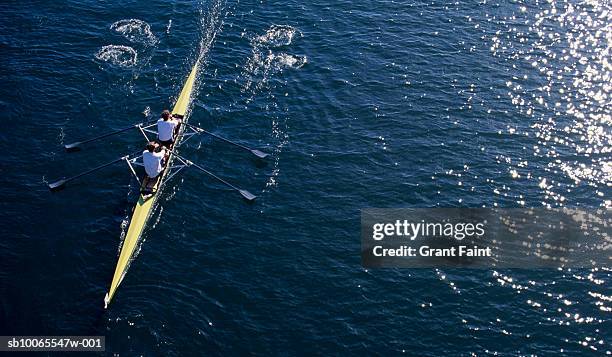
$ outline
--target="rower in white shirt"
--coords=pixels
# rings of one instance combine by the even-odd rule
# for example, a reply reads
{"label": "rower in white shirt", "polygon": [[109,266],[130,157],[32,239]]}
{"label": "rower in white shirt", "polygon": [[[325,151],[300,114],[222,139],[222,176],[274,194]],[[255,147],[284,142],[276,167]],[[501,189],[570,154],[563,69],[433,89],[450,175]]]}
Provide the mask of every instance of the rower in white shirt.
{"label": "rower in white shirt", "polygon": [[180,119],[176,119],[172,118],[170,111],[164,110],[161,115],[161,118],[157,121],[158,140],[160,144],[170,149],[174,141],[174,137],[177,126],[180,124]]}
{"label": "rower in white shirt", "polygon": [[143,153],[143,163],[147,176],[152,179],[156,178],[163,170],[166,152],[166,148],[152,141],[147,144],[146,149]]}

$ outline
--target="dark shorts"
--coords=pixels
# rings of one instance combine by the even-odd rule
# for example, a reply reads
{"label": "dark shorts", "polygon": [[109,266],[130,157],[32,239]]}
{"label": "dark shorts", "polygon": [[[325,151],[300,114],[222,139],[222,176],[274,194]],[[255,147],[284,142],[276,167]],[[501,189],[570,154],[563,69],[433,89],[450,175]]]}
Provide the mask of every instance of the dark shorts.
{"label": "dark shorts", "polygon": [[170,148],[174,142],[174,140],[162,141],[160,139],[159,143],[165,147],[168,148]]}

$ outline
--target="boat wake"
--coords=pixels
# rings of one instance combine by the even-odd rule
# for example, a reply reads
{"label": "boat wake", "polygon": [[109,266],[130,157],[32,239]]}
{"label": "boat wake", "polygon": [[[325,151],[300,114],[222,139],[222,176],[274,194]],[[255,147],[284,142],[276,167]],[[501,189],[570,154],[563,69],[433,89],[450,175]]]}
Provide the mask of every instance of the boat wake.
{"label": "boat wake", "polygon": [[222,30],[223,24],[223,18],[222,14],[224,6],[224,1],[218,0],[211,3],[208,9],[200,8],[200,24],[202,31],[202,36],[200,42],[200,47],[198,56],[198,60],[202,62],[205,60],[214,44],[214,41],[218,33]]}

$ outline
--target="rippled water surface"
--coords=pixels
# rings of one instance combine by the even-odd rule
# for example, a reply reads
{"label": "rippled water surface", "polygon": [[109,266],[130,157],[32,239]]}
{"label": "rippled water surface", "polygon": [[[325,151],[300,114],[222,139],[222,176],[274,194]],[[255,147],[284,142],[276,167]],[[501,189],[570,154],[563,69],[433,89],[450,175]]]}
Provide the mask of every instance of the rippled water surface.
{"label": "rippled water surface", "polygon": [[[368,270],[361,268],[359,252],[359,210],[365,207],[610,207],[612,174],[611,87],[612,6],[606,1],[469,1],[449,3],[441,1],[314,1],[106,2],[78,1],[3,2],[0,24],[0,107],[4,113],[0,230],[0,335],[106,335],[108,355],[280,354],[285,352],[337,354],[478,355],[609,355],[612,302],[609,267],[587,270]],[[137,183],[121,164],[74,183],[61,193],[50,194],[44,183],[140,149],[144,140],[134,131],[70,155],[62,151],[61,145],[147,119],[172,105],[193,62],[203,59],[190,122],[272,154],[264,163],[209,137],[193,138],[182,147],[182,154],[259,196],[253,206],[196,171],[187,170],[166,186],[135,259],[108,312],[103,310],[103,298],[113,273],[121,237],[136,196]]]}

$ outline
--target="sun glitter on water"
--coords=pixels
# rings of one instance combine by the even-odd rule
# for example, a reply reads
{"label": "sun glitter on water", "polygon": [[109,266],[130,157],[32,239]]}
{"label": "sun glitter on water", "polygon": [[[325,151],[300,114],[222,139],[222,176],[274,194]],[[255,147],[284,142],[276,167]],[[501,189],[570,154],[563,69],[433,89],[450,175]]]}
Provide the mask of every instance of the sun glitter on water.
{"label": "sun glitter on water", "polygon": [[491,38],[491,52],[495,56],[507,59],[518,72],[506,84],[511,103],[531,121],[528,135],[534,135],[538,143],[532,147],[532,155],[546,161],[545,174],[533,175],[544,194],[543,204],[547,206],[560,206],[568,203],[564,194],[578,189],[591,191],[601,206],[612,207],[607,191],[612,184],[612,132],[609,127],[612,123],[610,93],[612,86],[611,75],[610,50],[612,42],[612,11],[605,5],[591,0],[580,4],[556,4],[550,1],[545,9],[534,13],[525,5],[520,6],[516,13],[504,19],[505,28],[498,30]]}

